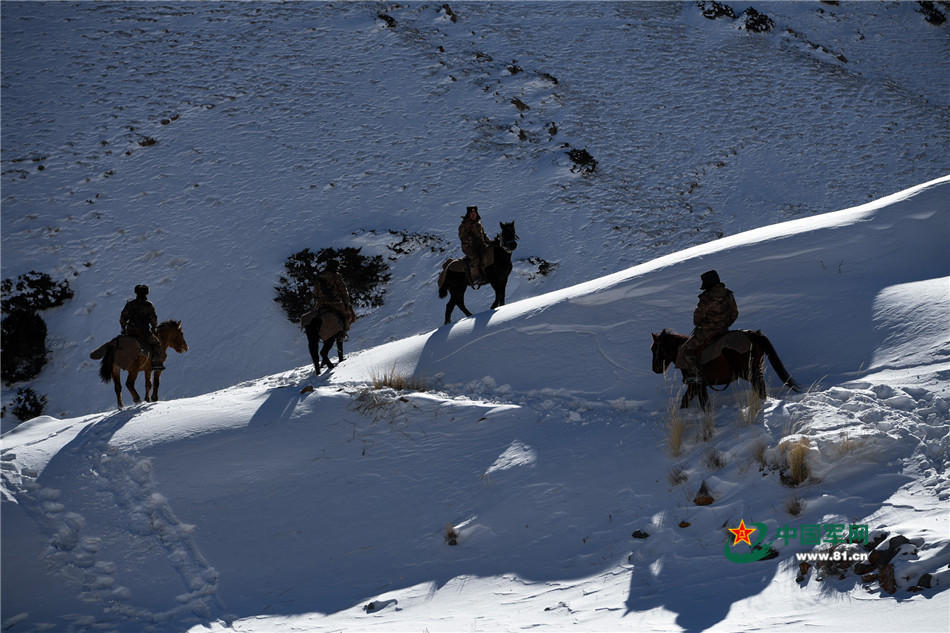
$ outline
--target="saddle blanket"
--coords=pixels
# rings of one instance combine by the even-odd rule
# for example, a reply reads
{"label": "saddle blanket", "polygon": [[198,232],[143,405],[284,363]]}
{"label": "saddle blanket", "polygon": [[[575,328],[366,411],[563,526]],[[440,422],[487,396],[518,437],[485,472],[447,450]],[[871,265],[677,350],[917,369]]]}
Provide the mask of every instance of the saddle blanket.
{"label": "saddle blanket", "polygon": [[699,359],[701,365],[709,362],[720,356],[725,348],[740,353],[748,353],[752,347],[752,343],[747,330],[732,330],[713,341],[708,345],[702,349]]}

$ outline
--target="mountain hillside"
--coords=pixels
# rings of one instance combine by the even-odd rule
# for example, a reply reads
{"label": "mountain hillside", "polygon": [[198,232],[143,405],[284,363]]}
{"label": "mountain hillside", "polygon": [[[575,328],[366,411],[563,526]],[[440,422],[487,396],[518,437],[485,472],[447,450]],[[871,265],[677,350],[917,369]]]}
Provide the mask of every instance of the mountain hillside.
{"label": "mountain hillside", "polygon": [[[169,399],[194,396],[308,363],[304,337],[272,300],[285,259],[303,249],[357,247],[385,258],[391,269],[382,307],[364,310],[347,347],[357,351],[426,331],[442,323],[443,308],[434,284],[443,259],[460,254],[456,229],[466,204],[478,204],[490,235],[501,221],[514,220],[521,238],[507,297],[514,301],[561,289],[746,230],[862,204],[950,173],[950,92],[942,78],[950,75],[948,26],[929,23],[918,3],[771,3],[758,7],[774,25],[767,33],[748,30],[746,17],[707,19],[696,3],[560,3],[296,4],[3,3],[2,269],[5,280],[35,270],[69,281],[76,295],[62,307],[47,310],[49,362],[37,379],[4,390],[4,405],[21,385],[48,396],[47,413],[63,418],[108,409],[114,401],[110,387],[100,385],[89,352],[118,333],[118,314],[136,284],[147,283],[161,319],[181,320],[191,351],[170,358],[161,393]],[[569,157],[582,149],[597,163],[589,174]],[[467,300],[476,312],[491,304],[488,289]],[[671,310],[690,309],[677,290]],[[829,271],[855,264],[830,257]]]}
{"label": "mountain hillside", "polygon": [[[950,221],[948,176],[858,207],[764,227],[662,257],[611,275],[518,302],[423,334],[352,353],[336,370],[318,377],[306,365],[203,395],[71,418],[38,417],[3,435],[3,627],[8,630],[235,631],[430,630],[779,630],[944,631],[950,600],[950,540],[946,507],[950,492],[950,335],[944,319],[950,306],[950,260],[943,245]],[[763,328],[805,393],[786,392],[770,378],[770,399],[756,403],[744,382],[712,396],[711,416],[678,411],[679,375],[651,373],[650,331],[689,327],[691,294],[706,269],[718,268],[739,299],[741,327]],[[836,555],[874,554],[867,571],[854,561],[801,567],[796,556],[831,549],[811,546],[797,531],[862,526],[865,538],[836,548]],[[750,563],[740,556],[758,556],[728,532],[754,524],[773,554]],[[398,378],[414,384],[406,390],[372,383]]]}

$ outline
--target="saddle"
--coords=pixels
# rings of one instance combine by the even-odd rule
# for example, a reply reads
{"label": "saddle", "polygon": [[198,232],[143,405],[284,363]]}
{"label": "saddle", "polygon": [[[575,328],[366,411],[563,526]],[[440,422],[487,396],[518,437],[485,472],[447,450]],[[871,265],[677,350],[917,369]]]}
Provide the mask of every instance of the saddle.
{"label": "saddle", "polygon": [[698,359],[701,366],[713,360],[721,355],[726,348],[741,354],[749,352],[752,348],[752,343],[747,330],[730,330],[707,345],[700,351]]}
{"label": "saddle", "polygon": [[[464,274],[469,285],[474,287],[472,280],[472,275],[469,264],[469,257],[463,257],[465,258],[449,259],[443,263],[443,268],[438,280],[438,286],[443,287],[449,271]],[[481,270],[484,274],[485,269],[493,264],[494,260],[494,248],[487,248],[480,259]]]}
{"label": "saddle", "polygon": [[138,356],[148,356],[149,352],[136,337],[129,335],[121,334],[100,346],[90,353],[90,358],[95,360],[102,359],[106,354],[110,347],[115,348],[115,362],[121,366],[124,367],[132,363]]}
{"label": "saddle", "polygon": [[326,341],[341,331],[345,329],[344,321],[339,313],[335,310],[331,308],[321,308],[306,312],[301,318],[301,327],[306,330],[315,318],[321,318],[320,331],[317,333],[320,339]]}

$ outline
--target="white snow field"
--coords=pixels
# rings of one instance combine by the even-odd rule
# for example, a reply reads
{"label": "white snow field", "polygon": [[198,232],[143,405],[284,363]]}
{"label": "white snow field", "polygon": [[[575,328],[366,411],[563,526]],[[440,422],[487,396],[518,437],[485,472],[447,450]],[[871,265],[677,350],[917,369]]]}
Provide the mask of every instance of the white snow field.
{"label": "white snow field", "polygon": [[[722,631],[950,631],[950,189],[950,43],[946,26],[927,24],[917,3],[761,3],[777,26],[769,33],[748,33],[732,19],[706,20],[695,3],[325,4],[97,4],[3,3],[3,278],[35,269],[69,280],[77,296],[43,316],[49,327],[49,364],[30,385],[49,398],[48,414],[17,425],[6,415],[0,449],[2,626],[3,631]],[[804,392],[788,392],[769,371],[770,398],[757,406],[743,381],[711,396],[711,415],[679,410],[680,374],[651,372],[651,332],[689,330],[701,272],[718,269],[740,304],[737,328],[762,329]],[[356,321],[342,365],[314,376],[303,336],[271,299],[283,262],[291,252],[352,245],[391,259],[385,304]],[[134,284],[145,282],[162,318],[182,319],[190,350],[169,358],[160,401],[116,409],[111,386],[101,385],[88,352],[117,333],[117,317]],[[434,283],[442,260],[458,251],[455,229],[466,204],[479,204],[488,231],[513,218],[521,235],[507,306],[488,312],[489,290],[467,293],[474,316],[445,327]],[[796,554],[828,550],[803,538],[810,526],[827,538],[829,526],[866,527],[869,545],[846,544],[834,552],[889,557],[869,571],[850,565],[800,567]],[[733,540],[741,521],[776,555],[751,562],[734,561],[756,551]],[[599,165],[589,176],[574,172],[565,146],[588,149]],[[411,378],[412,389],[373,386],[384,377]],[[693,501],[704,484],[712,504]],[[545,276],[534,257],[557,265]],[[795,480],[795,455],[806,467]]]}

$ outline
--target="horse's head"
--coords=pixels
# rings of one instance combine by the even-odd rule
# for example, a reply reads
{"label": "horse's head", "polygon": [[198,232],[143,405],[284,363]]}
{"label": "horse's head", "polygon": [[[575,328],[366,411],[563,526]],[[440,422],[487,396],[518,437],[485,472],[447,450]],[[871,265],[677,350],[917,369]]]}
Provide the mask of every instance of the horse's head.
{"label": "horse's head", "polygon": [[515,223],[513,221],[508,223],[500,222],[501,232],[497,237],[500,246],[510,252],[517,248],[517,240],[520,239],[515,230]]}
{"label": "horse's head", "polygon": [[660,334],[652,333],[653,342],[651,347],[652,357],[652,369],[655,373],[660,374],[664,373],[670,364],[674,362],[679,348],[686,338],[672,332],[665,328]]}
{"label": "horse's head", "polygon": [[178,353],[183,353],[188,351],[188,346],[183,333],[180,321],[169,320],[164,322],[158,326],[157,333],[163,347],[171,347]]}

